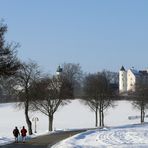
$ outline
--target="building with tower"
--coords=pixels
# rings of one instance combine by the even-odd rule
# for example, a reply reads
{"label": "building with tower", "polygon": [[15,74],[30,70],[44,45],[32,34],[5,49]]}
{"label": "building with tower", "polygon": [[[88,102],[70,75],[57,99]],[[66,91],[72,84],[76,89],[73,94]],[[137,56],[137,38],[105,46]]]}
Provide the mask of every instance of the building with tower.
{"label": "building with tower", "polygon": [[124,70],[126,69],[122,66],[119,72],[119,92],[122,93],[126,93],[130,91],[135,91],[136,82],[137,84],[139,81],[143,81],[145,84],[145,82],[148,83],[148,70],[139,70],[141,71],[136,70],[133,68],[126,70]]}

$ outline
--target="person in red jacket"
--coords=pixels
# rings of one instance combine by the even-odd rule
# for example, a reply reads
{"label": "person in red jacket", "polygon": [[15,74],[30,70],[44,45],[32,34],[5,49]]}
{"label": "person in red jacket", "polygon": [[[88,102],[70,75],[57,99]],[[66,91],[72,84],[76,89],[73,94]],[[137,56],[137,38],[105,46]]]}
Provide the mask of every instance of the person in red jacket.
{"label": "person in red jacket", "polygon": [[21,134],[23,143],[24,143],[26,139],[26,135],[27,131],[23,125],[23,128],[21,130]]}

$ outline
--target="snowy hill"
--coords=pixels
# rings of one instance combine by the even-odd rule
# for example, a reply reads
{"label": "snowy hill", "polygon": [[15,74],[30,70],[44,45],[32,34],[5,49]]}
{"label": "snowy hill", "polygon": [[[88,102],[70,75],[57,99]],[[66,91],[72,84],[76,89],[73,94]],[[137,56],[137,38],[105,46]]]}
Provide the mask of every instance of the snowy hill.
{"label": "snowy hill", "polygon": [[145,125],[130,125],[118,127],[110,128],[105,128],[96,130],[88,131],[84,133],[79,134],[67,139],[62,141],[63,142],[58,143],[51,148],[140,148],[138,147],[147,148],[148,146],[148,124],[143,124]]}

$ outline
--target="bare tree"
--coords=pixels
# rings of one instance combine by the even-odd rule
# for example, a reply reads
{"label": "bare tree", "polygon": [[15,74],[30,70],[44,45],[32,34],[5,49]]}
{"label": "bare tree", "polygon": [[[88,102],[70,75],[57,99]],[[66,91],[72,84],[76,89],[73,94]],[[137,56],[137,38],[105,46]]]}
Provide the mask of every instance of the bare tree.
{"label": "bare tree", "polygon": [[140,117],[141,123],[144,123],[146,109],[148,109],[148,81],[138,81],[140,82],[136,83],[135,90],[135,92],[133,92],[129,93],[129,97],[132,97],[133,103],[132,101],[132,105],[136,108],[140,110],[141,118]]}
{"label": "bare tree", "polygon": [[34,101],[33,99],[32,104],[33,110],[37,110],[46,115],[47,117],[48,115],[49,123],[49,131],[52,131],[53,129],[53,118],[55,113],[59,107],[60,106],[62,106],[68,103],[70,101],[66,100],[69,99],[73,96],[73,92],[72,91],[71,86],[68,80],[64,78],[60,77],[44,77],[46,78],[42,78],[40,82],[34,83],[34,85],[32,85],[32,98],[34,98]]}
{"label": "bare tree", "polygon": [[98,124],[98,111],[99,113],[99,117],[100,121],[99,126],[104,126],[104,110],[108,109],[107,108],[112,106],[113,108],[113,102],[112,98],[114,97],[114,91],[111,87],[109,81],[106,76],[106,75],[103,71],[102,73],[92,74],[87,75],[84,81],[84,100],[85,104],[89,106],[95,113],[95,118],[96,120],[95,125],[97,128]]}
{"label": "bare tree", "polygon": [[32,99],[31,96],[30,88],[32,83],[38,79],[39,79],[40,75],[40,72],[38,66],[35,62],[30,61],[27,63],[22,63],[22,64],[19,71],[18,71],[16,75],[16,79],[15,82],[16,80],[15,86],[14,88],[17,93],[18,91],[18,96],[20,103],[21,106],[23,106],[25,113],[26,122],[28,126],[28,130],[30,135],[32,134],[32,125],[31,121],[29,117],[29,110],[31,99]]}
{"label": "bare tree", "polygon": [[62,72],[62,76],[66,78],[70,82],[71,86],[71,87],[73,90],[74,95],[73,97],[75,98],[80,96],[81,90],[81,86],[82,82],[83,74],[81,67],[79,64],[69,63],[64,63],[62,66],[63,71]]}

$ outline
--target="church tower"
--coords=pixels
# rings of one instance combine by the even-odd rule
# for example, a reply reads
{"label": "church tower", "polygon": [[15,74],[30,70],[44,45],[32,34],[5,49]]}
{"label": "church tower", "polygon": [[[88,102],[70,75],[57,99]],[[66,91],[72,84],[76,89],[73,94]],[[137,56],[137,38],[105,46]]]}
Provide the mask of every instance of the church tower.
{"label": "church tower", "polygon": [[122,66],[119,72],[119,91],[120,93],[124,93],[127,92],[127,72],[123,66]]}

